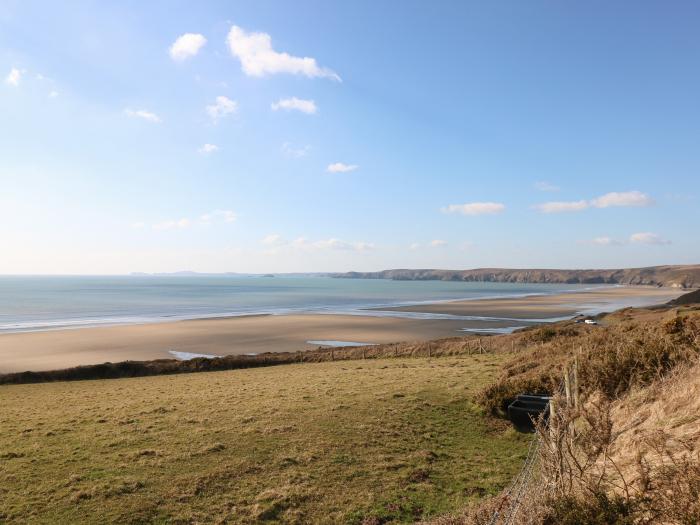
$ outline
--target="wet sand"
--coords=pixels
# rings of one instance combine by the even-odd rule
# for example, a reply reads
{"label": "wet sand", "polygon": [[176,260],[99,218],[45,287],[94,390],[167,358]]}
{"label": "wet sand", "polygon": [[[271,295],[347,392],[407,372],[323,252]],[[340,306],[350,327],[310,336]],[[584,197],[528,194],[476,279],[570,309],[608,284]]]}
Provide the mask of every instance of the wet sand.
{"label": "wet sand", "polygon": [[[302,350],[316,347],[306,342],[310,340],[327,340],[380,343],[427,340],[464,334],[463,328],[498,328],[527,325],[528,321],[443,319],[421,319],[371,316],[376,312],[368,312],[368,316],[306,314],[275,316],[270,315],[224,318],[36,332],[0,334],[0,373],[30,370],[44,370],[107,362],[174,358],[168,351],[220,355]],[[572,316],[582,309],[592,307],[613,310],[625,305],[659,304],[683,294],[680,290],[628,287],[546,296],[478,300],[431,304],[390,309],[399,312],[409,312],[526,319],[535,319]]]}
{"label": "wet sand", "polygon": [[595,289],[584,291],[551,295],[459,301],[381,309],[402,312],[416,312],[470,316],[499,317],[523,319],[542,319],[575,316],[578,312],[595,311],[613,311],[626,306],[646,306],[665,303],[689,291],[680,289],[643,287],[615,287]]}

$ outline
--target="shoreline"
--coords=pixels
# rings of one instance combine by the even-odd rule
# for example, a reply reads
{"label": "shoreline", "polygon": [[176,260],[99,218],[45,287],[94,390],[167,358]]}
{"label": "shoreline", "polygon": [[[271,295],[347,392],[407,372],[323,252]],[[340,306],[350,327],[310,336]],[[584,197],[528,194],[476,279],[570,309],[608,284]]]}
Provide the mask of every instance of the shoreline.
{"label": "shoreline", "polygon": [[642,287],[608,287],[603,289],[511,298],[476,299],[384,308],[351,314],[317,313],[295,313],[284,315],[251,315],[151,323],[25,332],[0,333],[0,373],[48,370],[108,362],[173,359],[173,352],[221,356],[273,352],[294,352],[318,348],[307,341],[349,341],[371,344],[425,341],[497,330],[514,329],[541,323],[543,319],[569,318],[586,309],[615,310],[623,306],[660,304],[683,294],[686,290]]}
{"label": "shoreline", "polygon": [[[203,314],[168,314],[150,317],[134,317],[91,319],[70,319],[29,324],[25,322],[14,323],[16,328],[3,328],[0,324],[0,335],[6,334],[27,333],[127,326],[180,322],[185,321],[229,319],[270,316],[303,315],[335,315],[378,316],[383,312],[388,316],[415,318],[407,313],[421,313],[425,319],[440,319],[442,314],[436,313],[431,317],[431,313],[421,307],[451,303],[459,303],[463,302],[520,299],[554,296],[583,293],[599,290],[624,288],[676,290],[672,288],[653,287],[644,285],[599,284],[575,289],[569,289],[546,292],[534,292],[515,294],[503,294],[451,299],[418,301],[398,301],[386,304],[349,307],[348,309],[327,307],[307,308],[303,307],[254,312],[214,312]],[[543,318],[533,318],[532,321],[541,322],[553,322],[563,319],[562,315]],[[467,320],[480,320],[489,321],[494,320],[493,316],[469,315]],[[516,321],[521,319],[501,317],[497,319]]]}

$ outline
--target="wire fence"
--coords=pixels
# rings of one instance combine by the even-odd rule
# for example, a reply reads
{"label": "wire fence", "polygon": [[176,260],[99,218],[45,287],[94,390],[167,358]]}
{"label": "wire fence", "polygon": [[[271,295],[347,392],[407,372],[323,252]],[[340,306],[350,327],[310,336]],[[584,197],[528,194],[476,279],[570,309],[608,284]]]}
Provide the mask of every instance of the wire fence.
{"label": "wire fence", "polygon": [[535,433],[531,439],[526,458],[521,469],[503,495],[500,506],[495,511],[488,525],[495,525],[499,523],[506,525],[512,524],[514,520],[523,498],[526,488],[529,484],[534,472],[534,466],[539,453],[540,441],[541,439],[539,433]]}
{"label": "wire fence", "polygon": [[[501,503],[492,516],[489,525],[509,525],[514,524],[527,492],[527,488],[530,484],[536,470],[535,467],[539,455],[542,439],[540,432],[535,432],[530,442],[527,455],[519,472],[513,480],[502,496]],[[563,382],[557,392],[560,397],[565,393],[565,386]],[[551,409],[551,399],[546,408]]]}

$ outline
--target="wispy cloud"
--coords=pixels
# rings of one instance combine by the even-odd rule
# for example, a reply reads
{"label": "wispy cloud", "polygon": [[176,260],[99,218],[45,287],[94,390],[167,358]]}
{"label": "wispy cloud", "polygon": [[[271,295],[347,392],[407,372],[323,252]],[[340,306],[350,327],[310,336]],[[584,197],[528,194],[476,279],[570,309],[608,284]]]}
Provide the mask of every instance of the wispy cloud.
{"label": "wispy cloud", "polygon": [[[183,217],[179,219],[166,220],[154,223],[151,226],[152,229],[157,231],[168,230],[185,229],[196,225],[207,226],[217,222],[223,224],[236,222],[237,218],[236,213],[230,210],[224,210],[218,209],[201,215],[198,219],[193,220],[188,217]],[[143,222],[132,223],[132,227],[137,228],[143,228],[147,224]]]}
{"label": "wispy cloud", "polygon": [[275,51],[272,46],[271,35],[260,32],[247,32],[234,24],[227,35],[227,41],[231,54],[240,60],[243,72],[250,76],[260,77],[265,75],[282,73],[303,75],[309,77],[316,77],[329,78],[341,82],[339,75],[328,68],[320,67],[315,59],[310,57],[297,57],[284,52]]}
{"label": "wispy cloud", "polygon": [[182,218],[178,220],[168,220],[156,223],[151,226],[155,230],[162,230],[181,229],[189,227],[191,225],[191,221],[186,218]]}
{"label": "wispy cloud", "polygon": [[639,233],[635,233],[630,236],[630,242],[639,244],[656,245],[667,245],[672,243],[668,240],[655,233],[649,232],[641,232]]}
{"label": "wispy cloud", "polygon": [[206,155],[208,155],[214,153],[219,150],[219,146],[212,144],[206,143],[196,150],[201,154]]}
{"label": "wispy cloud", "polygon": [[365,242],[348,242],[335,238],[331,238],[327,239],[321,240],[312,243],[313,247],[321,249],[356,251],[366,251],[374,249],[374,244]]}
{"label": "wispy cloud", "polygon": [[586,244],[591,244],[599,246],[620,246],[624,244],[624,242],[607,236],[602,236],[583,242]]}
{"label": "wispy cloud", "polygon": [[552,213],[573,212],[585,210],[589,207],[589,202],[585,200],[578,201],[556,201],[543,203],[535,206],[536,209],[543,213]]}
{"label": "wispy cloud", "polygon": [[534,184],[534,187],[540,191],[547,192],[556,192],[560,190],[560,187],[557,186],[549,183],[550,182],[544,181],[539,181]]}
{"label": "wispy cloud", "polygon": [[51,98],[55,98],[59,96],[59,93],[55,90],[53,90],[49,92],[48,97]]}
{"label": "wispy cloud", "polygon": [[123,111],[126,115],[132,118],[138,118],[154,123],[160,123],[161,121],[160,117],[154,113],[150,111],[142,109],[136,110],[130,109],[128,108]]}
{"label": "wispy cloud", "polygon": [[185,33],[176,39],[169,49],[169,54],[172,59],[176,61],[183,61],[196,55],[206,43],[207,39],[203,35],[194,33]]}
{"label": "wispy cloud", "polygon": [[301,158],[307,156],[311,149],[309,145],[302,147],[294,147],[290,142],[286,142],[282,144],[281,150],[284,155],[291,158]]}
{"label": "wispy cloud", "polygon": [[326,170],[330,173],[346,173],[351,172],[357,170],[360,166],[353,164],[347,164],[340,162],[329,164]]}
{"label": "wispy cloud", "polygon": [[214,211],[204,214],[200,218],[200,223],[205,224],[210,224],[215,221],[219,220],[225,223],[234,223],[237,219],[237,214],[230,210],[214,210]]}
{"label": "wispy cloud", "polygon": [[653,205],[653,200],[646,194],[636,190],[625,192],[611,192],[590,200],[566,201],[560,201],[548,202],[537,205],[533,207],[543,213],[554,213],[582,211],[591,207],[599,208],[620,207],[643,207]]}
{"label": "wispy cloud", "polygon": [[14,87],[18,87],[20,83],[23,72],[17,68],[13,67],[8,74],[5,79],[5,83]]}
{"label": "wispy cloud", "polygon": [[238,109],[238,105],[237,101],[232,100],[225,96],[217,96],[214,104],[206,106],[206,112],[213,121],[216,122],[220,119],[232,114],[236,113]]}
{"label": "wispy cloud", "polygon": [[501,203],[491,202],[471,202],[473,203],[457,204],[452,204],[440,209],[443,213],[456,214],[471,216],[502,213],[505,209],[505,205]]}
{"label": "wispy cloud", "polygon": [[260,242],[265,245],[270,246],[276,246],[286,244],[286,241],[278,234],[270,234],[262,238]]}
{"label": "wispy cloud", "polygon": [[288,241],[278,234],[269,234],[260,241],[262,244],[274,249],[271,253],[278,253],[278,248],[286,248],[300,250],[327,250],[350,251],[363,252],[373,250],[376,246],[372,243],[361,241],[349,242],[334,237],[313,241],[303,237],[299,237],[291,241]]}
{"label": "wispy cloud", "polygon": [[434,239],[436,240],[433,240],[429,243],[431,247],[443,247],[447,245],[448,244],[447,241],[439,239]]}
{"label": "wispy cloud", "polygon": [[621,240],[606,236],[599,237],[585,241],[580,241],[580,243],[601,246],[622,246],[628,244],[664,245],[672,244],[670,241],[655,233],[649,232],[633,233],[627,240]]}
{"label": "wispy cloud", "polygon": [[281,99],[271,104],[272,111],[285,110],[289,111],[294,110],[309,114],[316,114],[318,110],[314,100],[300,99],[296,97]]}

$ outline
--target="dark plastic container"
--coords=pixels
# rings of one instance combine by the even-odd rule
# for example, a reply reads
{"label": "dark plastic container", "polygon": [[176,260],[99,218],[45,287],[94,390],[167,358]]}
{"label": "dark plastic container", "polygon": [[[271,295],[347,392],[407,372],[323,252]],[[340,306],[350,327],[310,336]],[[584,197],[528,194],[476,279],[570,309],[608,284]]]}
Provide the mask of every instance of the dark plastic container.
{"label": "dark plastic container", "polygon": [[543,413],[546,421],[549,416],[549,402],[550,398],[546,396],[538,396],[522,394],[518,396],[508,407],[508,417],[518,431],[522,432],[531,433],[535,431],[535,423]]}

